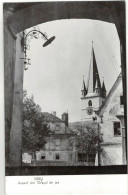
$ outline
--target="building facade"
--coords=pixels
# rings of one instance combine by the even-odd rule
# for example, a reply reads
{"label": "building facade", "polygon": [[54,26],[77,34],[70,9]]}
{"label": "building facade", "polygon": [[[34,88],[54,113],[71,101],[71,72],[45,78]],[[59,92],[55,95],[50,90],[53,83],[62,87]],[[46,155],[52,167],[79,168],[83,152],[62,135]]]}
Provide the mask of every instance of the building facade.
{"label": "building facade", "polygon": [[[97,114],[100,122],[100,131],[103,136],[103,143],[101,143],[101,148],[102,146],[103,151],[101,154],[101,165],[120,165],[125,164],[123,152],[123,138],[124,124],[122,128],[121,126],[121,122],[119,118],[116,116],[120,113],[122,113],[124,119],[124,107],[121,103],[122,95],[122,75],[120,74],[115,82],[108,95],[104,103],[99,110]],[[102,120],[101,122],[101,118],[102,116]]]}
{"label": "building facade", "polygon": [[55,112],[52,114],[45,112],[43,113],[44,119],[44,120],[48,125],[50,132],[49,136],[47,138],[46,148],[45,150],[41,150],[38,152],[36,152],[36,163],[37,165],[56,166],[69,165],[73,165],[75,161],[75,152],[76,154],[74,140],[75,134],[68,126],[68,114],[66,113],[65,112],[62,116],[62,121],[61,119],[57,117]]}

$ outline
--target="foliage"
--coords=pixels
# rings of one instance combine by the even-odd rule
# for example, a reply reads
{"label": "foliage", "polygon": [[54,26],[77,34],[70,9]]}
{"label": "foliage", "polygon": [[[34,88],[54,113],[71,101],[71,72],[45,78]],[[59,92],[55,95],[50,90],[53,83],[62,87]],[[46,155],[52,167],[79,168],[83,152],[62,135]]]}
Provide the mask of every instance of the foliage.
{"label": "foliage", "polygon": [[23,96],[23,120],[22,137],[22,152],[26,152],[32,154],[41,149],[45,149],[45,145],[47,141],[47,136],[49,132],[47,125],[43,120],[43,115],[42,115],[40,106],[35,103],[33,96],[29,97],[27,95],[27,91],[24,91]]}
{"label": "foliage", "polygon": [[99,129],[98,123],[94,126],[87,126],[83,128],[82,126],[77,129],[78,135],[76,138],[75,143],[76,141],[76,149],[78,152],[79,153],[87,154],[88,155],[94,153],[92,154],[96,153],[97,149],[100,152],[101,151],[100,144],[102,142],[102,138],[100,134],[99,133],[98,127]]}

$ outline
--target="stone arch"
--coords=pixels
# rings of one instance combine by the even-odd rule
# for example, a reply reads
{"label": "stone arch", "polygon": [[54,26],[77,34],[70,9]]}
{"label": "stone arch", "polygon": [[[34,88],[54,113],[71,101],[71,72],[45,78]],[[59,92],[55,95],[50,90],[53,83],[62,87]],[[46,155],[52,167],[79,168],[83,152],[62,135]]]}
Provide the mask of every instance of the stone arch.
{"label": "stone arch", "polygon": [[[5,3],[4,6],[4,55],[5,89],[5,120],[6,160],[6,166],[12,165],[19,166],[21,165],[21,146],[22,124],[22,111],[21,107],[22,103],[23,77],[23,66],[21,62],[22,61],[18,61],[18,57],[23,55],[20,37],[18,37],[18,33],[26,29],[35,25],[50,21],[64,19],[69,19],[73,18],[77,19],[89,19],[100,20],[116,24],[117,31],[120,39],[121,45],[121,56],[123,80],[123,89],[126,89],[126,83],[125,76],[124,72],[126,72],[126,49],[125,40],[126,36],[125,31],[125,2],[94,2],[88,1],[90,2],[54,2],[32,3]],[[126,90],[122,90],[124,91],[124,97],[126,97]],[[17,54],[17,49],[19,50]],[[126,115],[126,109],[125,112]]]}

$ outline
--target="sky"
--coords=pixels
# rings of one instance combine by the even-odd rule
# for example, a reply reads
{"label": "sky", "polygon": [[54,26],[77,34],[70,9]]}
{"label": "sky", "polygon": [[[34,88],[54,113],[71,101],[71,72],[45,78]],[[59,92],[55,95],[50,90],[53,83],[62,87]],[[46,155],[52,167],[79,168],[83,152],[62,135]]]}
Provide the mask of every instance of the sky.
{"label": "sky", "polygon": [[[120,65],[121,65],[120,56],[120,44],[119,39],[115,25],[110,23],[98,21],[83,19],[71,19],[69,20],[58,20],[41,24],[38,26],[42,32],[46,32],[49,39],[52,35],[56,37],[52,43],[46,47],[42,47],[44,41],[42,38],[36,39],[32,39],[29,44],[30,44],[30,50],[27,51],[27,55],[31,60],[31,66],[28,66],[28,70],[24,72],[24,87],[27,91],[29,96],[33,95],[36,103],[40,105],[42,112],[52,112],[56,110],[57,116],[61,118],[62,113],[68,111],[69,117],[69,122],[81,121],[81,91],[83,79],[83,75],[85,80],[85,84],[87,84],[88,73],[89,69],[91,55],[92,45],[93,40],[93,46],[98,68],[101,82],[102,83],[104,76],[104,80],[108,94],[121,70]],[[26,30],[28,33],[32,28]]]}

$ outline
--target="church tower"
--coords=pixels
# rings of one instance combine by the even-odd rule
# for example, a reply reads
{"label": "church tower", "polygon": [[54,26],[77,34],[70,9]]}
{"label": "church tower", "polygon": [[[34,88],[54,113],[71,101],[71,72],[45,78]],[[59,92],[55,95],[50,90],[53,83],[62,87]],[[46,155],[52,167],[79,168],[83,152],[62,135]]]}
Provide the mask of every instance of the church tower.
{"label": "church tower", "polygon": [[103,103],[105,99],[106,95],[106,90],[105,85],[103,80],[102,88],[101,85],[98,69],[95,56],[93,45],[92,46],[91,58],[89,70],[87,83],[87,87],[85,86],[85,82],[83,78],[83,83],[81,93],[82,91],[81,104],[81,120],[85,121],[92,120],[92,118],[95,112],[93,111],[98,111],[98,110]]}

